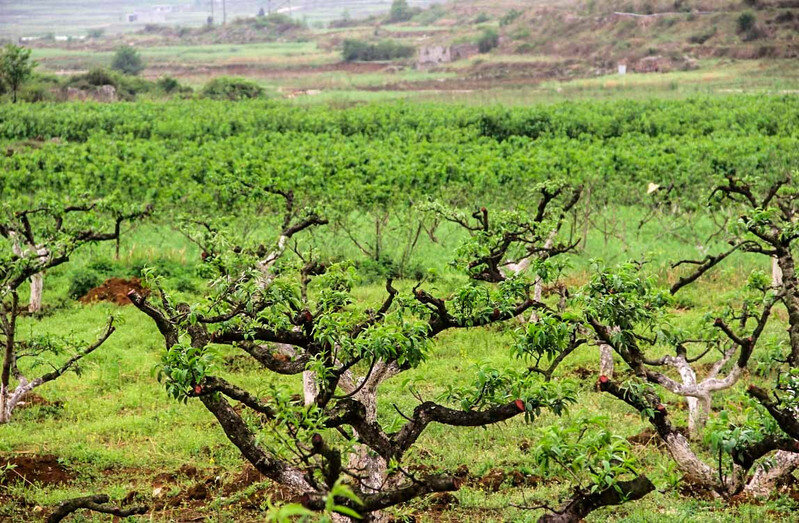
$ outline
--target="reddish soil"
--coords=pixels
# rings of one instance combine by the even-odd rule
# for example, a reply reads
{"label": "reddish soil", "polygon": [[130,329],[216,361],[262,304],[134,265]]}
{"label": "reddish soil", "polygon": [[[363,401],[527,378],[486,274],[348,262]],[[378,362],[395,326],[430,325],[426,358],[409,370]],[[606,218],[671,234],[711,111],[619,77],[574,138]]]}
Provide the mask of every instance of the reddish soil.
{"label": "reddish soil", "polygon": [[487,491],[493,492],[497,492],[506,478],[505,472],[499,469],[492,469],[477,482],[478,486]]}
{"label": "reddish soil", "polygon": [[14,466],[0,475],[0,484],[23,481],[27,483],[39,483],[45,485],[50,485],[64,483],[74,479],[74,475],[58,462],[58,458],[53,455],[25,455],[9,457],[0,457],[0,470],[9,465]]}
{"label": "reddish soil", "polygon": [[300,65],[292,67],[282,67],[271,64],[262,64],[255,62],[238,63],[204,64],[193,65],[181,64],[154,64],[145,71],[145,76],[155,78],[167,73],[178,78],[203,74],[279,78],[309,75],[330,72],[344,72],[354,74],[382,72],[397,67],[393,64],[378,62],[340,62],[318,65]]}
{"label": "reddish soil", "polygon": [[132,289],[144,296],[149,295],[149,290],[142,287],[140,279],[135,277],[128,280],[120,278],[111,278],[105,281],[102,285],[91,290],[78,301],[84,304],[88,304],[100,301],[105,301],[120,305],[129,305],[131,302],[127,295]]}

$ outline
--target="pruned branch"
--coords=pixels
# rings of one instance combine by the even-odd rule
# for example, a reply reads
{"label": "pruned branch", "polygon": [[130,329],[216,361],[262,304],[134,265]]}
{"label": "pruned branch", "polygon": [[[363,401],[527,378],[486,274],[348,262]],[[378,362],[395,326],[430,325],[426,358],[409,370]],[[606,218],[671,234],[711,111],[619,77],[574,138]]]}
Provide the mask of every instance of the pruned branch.
{"label": "pruned branch", "polygon": [[51,515],[46,520],[47,523],[58,523],[73,513],[81,509],[85,509],[100,513],[112,515],[118,517],[126,517],[145,514],[149,509],[146,505],[141,505],[125,508],[107,505],[110,500],[109,496],[104,494],[98,494],[70,499],[60,503]]}
{"label": "pruned branch", "polygon": [[583,520],[592,512],[600,508],[607,506],[619,505],[625,502],[639,500],[656,489],[654,485],[646,476],[640,475],[630,480],[619,481],[614,485],[597,491],[577,490],[574,497],[562,507],[556,511],[544,515],[539,518],[538,523],[576,523]]}

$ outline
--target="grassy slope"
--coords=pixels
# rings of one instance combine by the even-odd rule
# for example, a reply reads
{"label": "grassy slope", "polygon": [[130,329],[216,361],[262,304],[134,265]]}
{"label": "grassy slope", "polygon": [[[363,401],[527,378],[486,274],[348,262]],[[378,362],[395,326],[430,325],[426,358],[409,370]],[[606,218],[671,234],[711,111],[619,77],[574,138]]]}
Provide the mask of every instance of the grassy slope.
{"label": "grassy slope", "polygon": [[[405,98],[415,96],[523,103],[568,97],[646,96],[649,89],[663,97],[698,92],[751,91],[790,91],[798,88],[799,13],[782,2],[762,1],[755,10],[740,3],[692,2],[694,12],[668,1],[622,2],[617,0],[569,1],[550,7],[541,2],[468,0],[434,7],[401,24],[380,23],[380,17],[350,27],[304,30],[276,36],[264,33],[262,38],[280,41],[247,43],[259,38],[258,29],[242,32],[231,26],[204,33],[205,45],[188,45],[172,32],[155,32],[83,42],[36,48],[34,56],[42,62],[42,70],[64,72],[85,70],[95,66],[109,66],[112,49],[121,42],[139,46],[148,68],[143,75],[152,79],[169,73],[194,86],[204,84],[210,76],[223,74],[249,77],[292,98],[300,91],[323,91],[323,96],[314,96],[312,101]],[[340,63],[339,45],[348,37],[375,41],[389,37],[415,47],[475,41],[485,30],[494,28],[501,36],[499,48],[468,60],[442,65],[423,75],[411,72],[413,61],[356,66]],[[752,11],[757,19],[754,32],[739,31],[738,19],[744,11]],[[672,72],[644,75],[637,73],[649,60],[655,60],[660,68]],[[613,80],[618,62],[628,63],[628,78]],[[650,17],[617,16],[614,11],[662,14]],[[501,20],[512,10],[518,10],[517,18]],[[244,33],[249,40],[239,41]]]}

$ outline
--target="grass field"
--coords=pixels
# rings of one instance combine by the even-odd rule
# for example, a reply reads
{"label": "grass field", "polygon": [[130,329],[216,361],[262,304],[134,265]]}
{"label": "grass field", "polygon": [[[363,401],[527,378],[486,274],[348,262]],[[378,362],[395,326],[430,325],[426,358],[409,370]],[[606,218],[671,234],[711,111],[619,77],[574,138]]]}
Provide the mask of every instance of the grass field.
{"label": "grass field", "polygon": [[[69,375],[41,391],[46,400],[20,411],[12,423],[0,426],[0,453],[19,455],[54,454],[74,478],[62,485],[0,484],[0,516],[17,521],[63,499],[91,492],[104,492],[117,499],[148,499],[156,489],[166,488],[165,505],[151,513],[154,521],[207,517],[214,521],[259,521],[267,498],[276,495],[268,482],[257,482],[232,495],[228,487],[240,480],[244,462],[199,403],[181,404],[170,399],[151,373],[163,349],[154,326],[134,308],[104,304],[82,305],[65,298],[71,277],[90,264],[107,263],[117,268],[117,276],[131,276],[133,268],[151,260],[184,268],[167,281],[198,289],[203,281],[192,274],[199,258],[197,248],[159,227],[146,226],[125,237],[120,261],[113,261],[110,246],[85,249],[69,268],[48,273],[45,293],[46,313],[41,319],[23,321],[21,332],[72,333],[88,342],[112,314],[120,327],[105,347],[87,359],[79,376]],[[567,422],[547,414],[531,425],[516,420],[485,430],[473,431],[432,426],[407,460],[417,466],[456,467],[464,462],[463,448],[471,449],[467,463],[471,479],[444,508],[429,501],[415,502],[393,513],[412,515],[424,521],[535,521],[541,512],[517,509],[510,505],[532,505],[562,496],[567,484],[555,479],[533,487],[503,482],[496,491],[481,478],[514,473],[535,474],[538,466],[527,446],[534,445],[540,428]],[[786,497],[759,504],[726,505],[722,502],[686,498],[667,484],[675,473],[669,459],[653,445],[633,447],[660,490],[642,501],[592,514],[590,521],[791,521],[797,506]],[[435,345],[430,361],[403,378],[388,381],[379,408],[380,419],[402,422],[391,406],[394,402],[403,410],[413,409],[402,383],[409,379],[424,397],[436,398],[450,385],[469,382],[471,366],[484,362],[501,368],[511,364],[496,335],[485,331],[463,331],[443,336]],[[585,252],[573,258],[572,282],[586,281],[591,257],[600,256],[611,263],[648,254],[661,281],[673,280],[672,271],[663,270],[666,260],[694,255],[694,249],[675,239],[664,239],[657,227],[645,227],[640,233],[629,232],[625,248],[592,232]],[[567,416],[598,415],[622,437],[634,436],[647,426],[640,416],[592,389],[593,379],[578,380],[595,372],[595,347],[584,347],[559,374],[580,384],[578,400]],[[734,297],[752,268],[768,269],[750,257],[743,256],[710,277],[680,300],[689,311],[678,316],[678,322],[693,323],[720,301]],[[219,374],[254,391],[265,391],[274,380],[297,388],[298,381],[266,375],[231,350],[218,350]],[[443,230],[440,244],[424,244],[417,256],[444,275],[435,288],[449,289],[448,252],[461,235]],[[356,291],[357,299],[376,304],[382,299],[382,284],[361,284]],[[209,498],[189,500],[184,495],[199,482],[209,484]],[[619,208],[607,211],[629,224],[639,219],[639,210]],[[733,409],[739,392],[734,389],[717,398],[719,404]],[[408,291],[413,281],[402,281],[397,288]],[[199,470],[187,472],[186,463]]]}

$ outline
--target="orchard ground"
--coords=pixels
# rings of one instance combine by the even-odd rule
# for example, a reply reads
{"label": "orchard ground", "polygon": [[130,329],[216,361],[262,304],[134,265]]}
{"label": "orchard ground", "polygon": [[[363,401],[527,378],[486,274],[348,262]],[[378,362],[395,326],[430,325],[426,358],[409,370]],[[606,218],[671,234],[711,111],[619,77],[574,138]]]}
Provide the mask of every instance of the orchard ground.
{"label": "orchard ground", "polygon": [[[4,457],[55,456],[69,481],[31,481],[8,470],[0,487],[0,516],[11,521],[25,520],[63,499],[103,491],[115,499],[156,499],[152,518],[163,521],[204,517],[214,521],[261,521],[266,500],[283,501],[281,491],[246,467],[237,450],[228,442],[208,412],[194,401],[184,405],[170,399],[151,373],[164,349],[154,325],[133,307],[98,303],[86,306],[66,297],[72,276],[89,266],[112,265],[118,276],[132,276],[146,260],[170,268],[168,282],[189,295],[204,282],[193,273],[200,262],[199,249],[161,227],[144,226],[124,237],[121,260],[114,261],[111,246],[92,247],[78,254],[73,266],[56,269],[47,275],[44,317],[24,320],[22,332],[32,329],[61,334],[72,333],[88,342],[99,332],[109,314],[119,319],[119,331],[83,365],[80,376],[68,375],[40,391],[43,397],[17,413],[13,422],[0,427],[0,451]],[[409,458],[411,469],[469,467],[468,483],[458,492],[418,501],[391,512],[397,515],[411,515],[424,521],[534,521],[541,512],[517,509],[511,505],[528,506],[567,495],[568,478],[541,477],[532,457],[539,428],[565,422],[547,414],[530,425],[516,419],[484,430],[470,431],[439,426],[431,427]],[[588,519],[596,521],[792,521],[799,502],[789,496],[753,502],[730,503],[686,496],[678,483],[679,475],[639,415],[607,395],[596,392],[593,385],[598,376],[596,347],[583,347],[558,374],[581,383],[578,401],[567,416],[601,416],[614,431],[636,442],[634,448],[659,490],[641,501],[596,512]],[[511,363],[497,346],[497,337],[478,332],[465,331],[449,334],[437,342],[430,361],[410,373],[411,381],[425,398],[440,395],[447,385],[469,380],[468,367],[482,361],[501,367]],[[627,237],[628,248],[591,231],[585,252],[573,258],[576,280],[588,279],[590,258],[600,256],[611,262],[649,254],[654,274],[664,283],[675,280],[674,272],[664,267],[665,261],[693,250],[673,239],[663,239],[658,228],[644,227],[641,232]],[[743,255],[680,298],[679,321],[695,322],[722,300],[734,297],[752,269],[769,269]],[[262,374],[250,361],[231,351],[219,351],[221,375],[255,391],[266,389]],[[457,276],[447,275],[447,249],[457,241],[457,233],[441,234],[443,244],[425,246],[419,256],[443,274],[435,286],[445,291]],[[392,406],[396,394],[400,410],[413,410],[399,378],[386,383],[379,411],[381,418],[401,420]],[[377,281],[358,286],[357,296],[378,305],[384,294],[383,284]],[[718,398],[718,405],[734,411],[742,393],[739,386]],[[639,210],[618,207],[607,212],[624,215],[632,224],[641,217]],[[398,282],[400,291],[408,291],[415,281]],[[776,314],[784,322],[784,309]]]}

